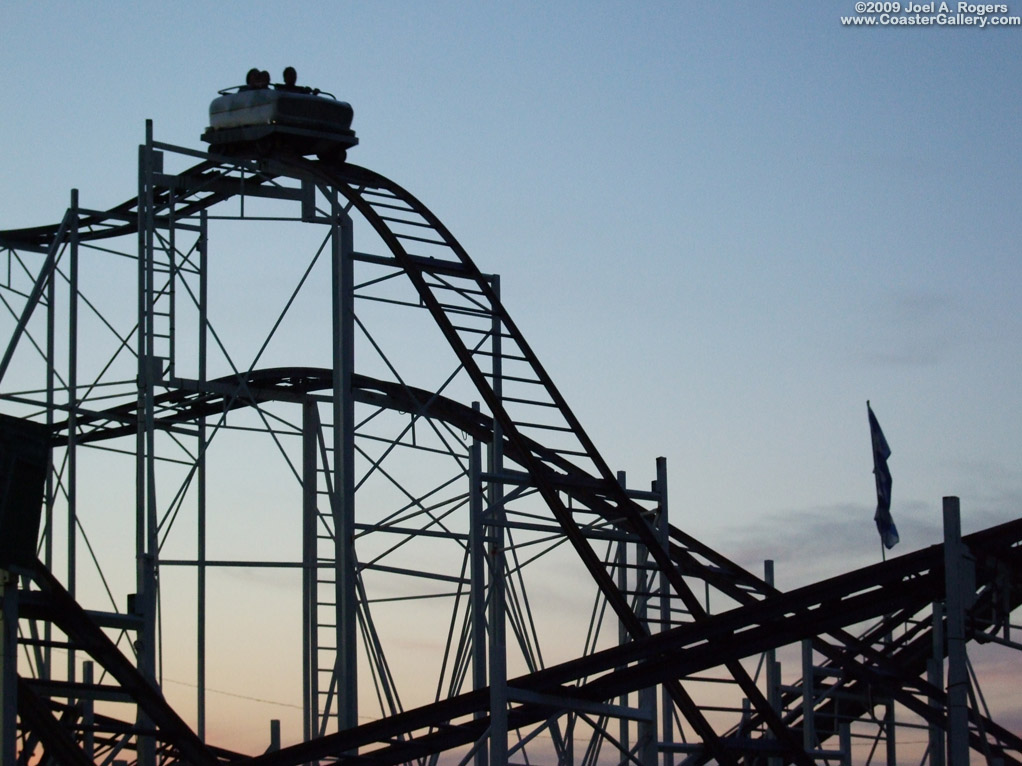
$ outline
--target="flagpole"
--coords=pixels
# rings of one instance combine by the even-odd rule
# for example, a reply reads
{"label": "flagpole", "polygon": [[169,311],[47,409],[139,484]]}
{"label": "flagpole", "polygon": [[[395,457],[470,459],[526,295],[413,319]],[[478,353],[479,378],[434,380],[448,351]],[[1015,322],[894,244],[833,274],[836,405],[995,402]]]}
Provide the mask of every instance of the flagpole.
{"label": "flagpole", "polygon": [[[874,518],[879,533],[882,562],[886,562],[886,549],[900,542],[896,527],[890,513],[892,479],[887,463],[891,450],[867,399],[867,411],[869,420],[872,446],[875,484],[877,493],[877,509]],[[896,756],[894,731],[895,727],[895,711],[893,698],[888,698],[882,725],[886,728],[887,762],[892,763],[896,761]],[[889,643],[893,637],[889,631],[883,638],[884,643]]]}

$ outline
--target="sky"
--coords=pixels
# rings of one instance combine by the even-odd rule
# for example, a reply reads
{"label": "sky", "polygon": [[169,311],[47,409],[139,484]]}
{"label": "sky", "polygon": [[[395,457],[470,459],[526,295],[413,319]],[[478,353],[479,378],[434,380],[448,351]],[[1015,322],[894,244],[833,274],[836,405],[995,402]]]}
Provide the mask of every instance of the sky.
{"label": "sky", "polygon": [[941,497],[960,496],[965,532],[1018,517],[1022,492],[1022,323],[1016,297],[1022,280],[1019,127],[1022,116],[1022,28],[844,27],[840,17],[855,14],[851,0],[776,3],[588,2],[355,2],[91,3],[8,0],[0,8],[0,78],[8,105],[0,122],[0,229],[56,223],[77,187],[86,206],[103,210],[135,195],[137,147],[151,118],[157,140],[198,149],[209,102],[219,89],[241,83],[248,68],[296,67],[300,80],[352,103],[359,142],[348,158],[399,182],[435,211],[484,272],[500,274],[504,303],[610,466],[641,487],[653,478],[655,457],[668,458],[672,522],[755,572],[773,558],[779,586],[792,587],[880,560],[866,403],[869,399],[892,449],[893,515],[902,535],[893,556],[941,541]]}

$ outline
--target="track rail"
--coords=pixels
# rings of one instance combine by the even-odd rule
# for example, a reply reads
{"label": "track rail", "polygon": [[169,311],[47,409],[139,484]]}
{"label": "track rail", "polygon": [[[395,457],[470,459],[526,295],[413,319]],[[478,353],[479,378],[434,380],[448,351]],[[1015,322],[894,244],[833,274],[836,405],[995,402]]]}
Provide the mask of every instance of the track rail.
{"label": "track rail", "polygon": [[[566,537],[632,639],[627,645],[511,681],[511,688],[546,697],[544,702],[523,702],[512,709],[509,723],[516,726],[548,718],[553,697],[582,707],[661,682],[707,749],[694,762],[738,763],[751,728],[765,726],[789,762],[813,764],[797,733],[803,711],[779,716],[738,660],[807,637],[847,678],[846,689],[856,695],[883,676],[902,704],[917,709],[920,670],[930,633],[921,630],[878,656],[869,637],[855,637],[844,630],[859,621],[887,615],[886,631],[942,595],[936,548],[785,594],[681,530],[671,526],[666,545],[649,522],[649,511],[627,495],[510,315],[494,287],[436,215],[401,186],[365,168],[295,159],[223,164],[214,157],[176,175],[157,174],[146,205],[157,223],[172,205],[178,218],[194,215],[236,195],[256,194],[279,178],[294,178],[337,190],[375,230],[414,287],[492,415],[487,415],[430,391],[355,375],[350,393],[356,400],[446,421],[485,443],[500,444],[503,454],[526,472]],[[488,696],[483,689],[251,761],[260,764],[292,764],[373,743],[373,763],[398,763],[473,741],[485,728]],[[333,385],[332,371],[315,367],[255,371],[204,382],[176,379],[153,400],[156,427],[170,432],[210,415],[272,401],[297,401]],[[655,569],[671,585],[660,597],[678,601],[692,621],[652,635],[583,531],[593,514],[629,533],[649,551]],[[53,253],[74,234],[78,241],[96,241],[139,231],[141,212],[137,198],[104,212],[86,212],[59,225],[0,232],[0,247],[49,254],[36,282],[37,290],[52,276]],[[677,679],[706,668],[723,666],[753,706],[751,716],[737,728],[719,731]],[[212,757],[152,696],[106,647],[98,655],[125,675],[117,681],[153,709],[179,752],[197,763],[213,763]],[[76,414],[77,445],[135,434],[139,419],[137,399],[99,411]],[[1016,524],[966,539],[1018,575],[1022,526]],[[691,582],[710,585],[739,604],[725,615],[708,615]],[[1007,763],[1020,763],[1018,738],[985,721]],[[87,647],[97,640],[83,620],[64,617],[60,627]],[[978,580],[977,605],[991,608],[993,575]],[[47,727],[30,688],[24,715],[42,730]],[[56,604],[61,590],[44,572],[36,583]],[[54,444],[66,443],[69,422],[54,423]],[[973,636],[984,636],[983,626],[973,626]]]}
{"label": "track rail", "polygon": [[[582,708],[670,678],[680,678],[717,666],[723,658],[739,659],[890,613],[915,613],[943,595],[943,546],[938,545],[770,598],[508,682],[513,689],[560,700],[563,706]],[[252,766],[294,766],[307,760],[336,756],[360,747],[369,747],[365,758],[376,765],[396,764],[473,742],[485,728],[485,719],[463,720],[485,711],[489,696],[481,690],[343,732],[252,759]],[[1022,523],[1021,519],[963,538],[971,550],[1017,571],[1022,567]],[[976,719],[1001,736],[995,755],[1012,764],[1022,763],[1022,739],[990,721]],[[523,726],[543,720],[551,713],[549,702],[523,702],[513,710],[514,725]],[[903,659],[897,653],[876,667],[854,669],[859,683],[877,682]],[[735,734],[726,740],[730,753],[769,753]],[[996,566],[978,573],[976,586],[981,598],[996,587]],[[921,683],[918,690],[939,700],[945,692]],[[793,759],[787,748],[775,747],[773,753]],[[982,634],[975,624],[970,631],[972,639]],[[914,675],[914,667],[903,667],[900,673]],[[918,709],[917,700],[906,698]]]}

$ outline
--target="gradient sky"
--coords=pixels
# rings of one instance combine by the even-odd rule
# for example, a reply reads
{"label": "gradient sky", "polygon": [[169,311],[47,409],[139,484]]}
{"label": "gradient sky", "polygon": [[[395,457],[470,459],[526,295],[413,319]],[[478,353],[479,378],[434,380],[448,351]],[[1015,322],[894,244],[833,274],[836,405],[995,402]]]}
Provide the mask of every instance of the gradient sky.
{"label": "gradient sky", "polygon": [[1019,516],[1022,493],[1022,321],[1017,298],[1022,281],[1021,28],[845,28],[839,17],[853,13],[853,2],[515,2],[91,3],[6,0],[0,7],[0,78],[6,103],[0,126],[0,229],[57,222],[76,186],[86,207],[106,208],[135,195],[137,146],[151,117],[157,140],[197,148],[215,90],[242,82],[247,69],[295,66],[301,79],[351,102],[360,143],[349,158],[398,181],[437,213],[484,271],[501,273],[503,301],[610,465],[645,487],[659,455],[668,457],[672,521],[754,571],[774,558],[784,588],[876,561],[880,558],[866,402],[869,398],[892,448],[893,514],[902,534],[895,555],[939,542],[941,496],[960,495],[966,532]]}

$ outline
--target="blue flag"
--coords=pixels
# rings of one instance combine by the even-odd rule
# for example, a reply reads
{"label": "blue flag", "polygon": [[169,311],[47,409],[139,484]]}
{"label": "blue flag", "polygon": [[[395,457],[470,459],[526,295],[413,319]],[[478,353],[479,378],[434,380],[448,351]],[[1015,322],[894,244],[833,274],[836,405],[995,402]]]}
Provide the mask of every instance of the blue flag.
{"label": "blue flag", "polygon": [[890,512],[892,479],[887,463],[891,451],[878,422],[868,402],[867,403],[868,414],[872,443],[875,481],[877,496],[877,507],[874,519],[883,544],[888,549],[893,548],[900,540],[897,530]]}

